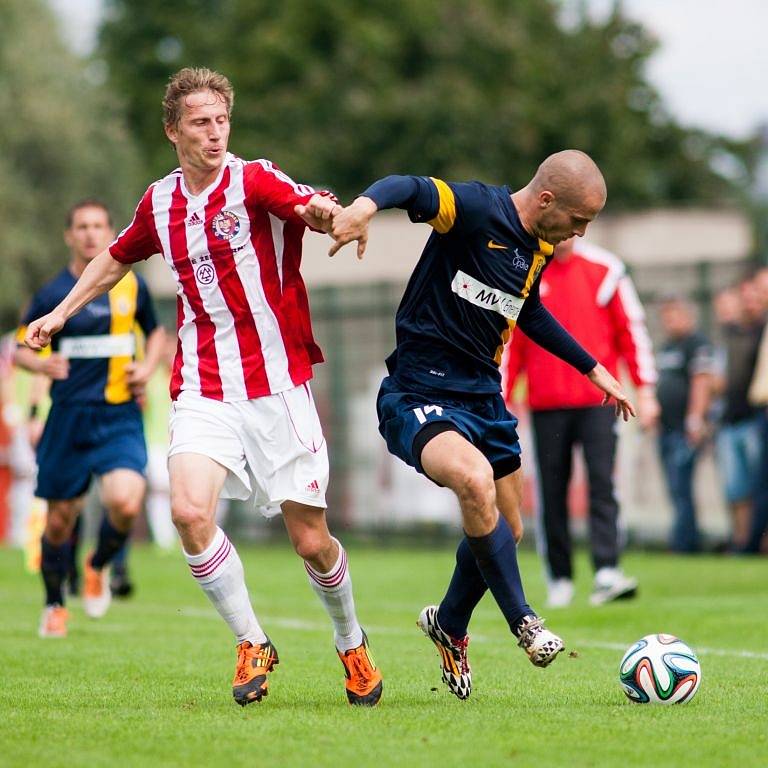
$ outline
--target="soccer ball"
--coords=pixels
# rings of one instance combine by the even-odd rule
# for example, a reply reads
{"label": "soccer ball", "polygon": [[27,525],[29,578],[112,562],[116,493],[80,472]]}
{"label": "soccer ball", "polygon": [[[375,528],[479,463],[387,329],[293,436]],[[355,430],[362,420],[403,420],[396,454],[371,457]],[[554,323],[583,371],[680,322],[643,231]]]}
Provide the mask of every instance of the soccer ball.
{"label": "soccer ball", "polygon": [[701,669],[699,661],[693,651],[677,637],[667,634],[654,634],[645,636],[630,647],[622,658],[619,670],[619,679],[626,696],[632,701],[638,703],[670,704],[690,701],[698,690],[701,680]]}

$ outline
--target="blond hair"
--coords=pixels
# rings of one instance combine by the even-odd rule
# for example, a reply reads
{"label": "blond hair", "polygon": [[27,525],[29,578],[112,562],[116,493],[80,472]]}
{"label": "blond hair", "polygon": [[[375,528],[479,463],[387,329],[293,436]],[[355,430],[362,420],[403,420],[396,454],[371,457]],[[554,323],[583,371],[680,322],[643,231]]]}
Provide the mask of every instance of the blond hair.
{"label": "blond hair", "polygon": [[193,93],[205,90],[209,90],[220,96],[226,105],[228,115],[231,115],[234,99],[234,93],[232,85],[226,76],[207,68],[194,68],[186,67],[172,75],[168,83],[163,100],[163,121],[166,126],[174,126],[178,124],[182,111],[184,98]]}

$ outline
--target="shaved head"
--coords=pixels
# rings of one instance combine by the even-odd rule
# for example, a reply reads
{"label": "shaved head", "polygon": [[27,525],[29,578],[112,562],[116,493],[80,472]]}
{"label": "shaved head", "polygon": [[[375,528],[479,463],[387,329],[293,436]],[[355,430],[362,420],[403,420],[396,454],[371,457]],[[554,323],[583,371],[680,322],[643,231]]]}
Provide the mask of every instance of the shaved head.
{"label": "shaved head", "polygon": [[606,184],[600,169],[588,155],[581,151],[569,149],[552,154],[543,161],[526,187],[513,194],[512,198],[527,231],[554,246],[574,236],[583,236],[589,223],[593,221],[604,207],[607,195]]}
{"label": "shaved head", "polygon": [[562,202],[567,205],[602,200],[603,205],[607,195],[606,184],[599,168],[587,154],[578,150],[564,150],[551,155],[542,162],[531,182],[531,187],[535,193],[550,191]]}

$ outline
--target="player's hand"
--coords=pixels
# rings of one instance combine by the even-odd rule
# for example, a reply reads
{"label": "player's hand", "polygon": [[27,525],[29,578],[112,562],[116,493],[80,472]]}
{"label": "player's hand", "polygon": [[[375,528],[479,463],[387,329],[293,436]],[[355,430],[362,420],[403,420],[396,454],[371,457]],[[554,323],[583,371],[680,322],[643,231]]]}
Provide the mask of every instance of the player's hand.
{"label": "player's hand", "polygon": [[140,398],[144,393],[147,384],[153,371],[146,365],[142,363],[134,361],[126,365],[125,369],[127,377],[127,382],[132,394],[134,398]]}
{"label": "player's hand", "polygon": [[59,312],[54,311],[32,322],[28,325],[24,340],[26,346],[35,351],[39,351],[49,344],[52,336],[61,329],[66,321],[66,318]]}
{"label": "player's hand", "polygon": [[599,362],[587,375],[591,382],[605,393],[602,403],[604,405],[615,399],[615,409],[617,417],[621,416],[627,422],[630,416],[636,416],[636,412],[634,407],[619,383]]}
{"label": "player's hand", "polygon": [[54,380],[63,380],[68,378],[69,374],[69,360],[65,357],[57,353],[53,353],[41,361],[39,372]]}
{"label": "player's hand", "polygon": [[329,249],[329,256],[333,256],[345,245],[353,241],[357,241],[357,259],[362,259],[367,245],[368,235],[368,224],[378,209],[374,201],[366,197],[358,197],[353,203],[343,209],[333,217],[332,227],[330,232],[336,243]]}
{"label": "player's hand", "polygon": [[639,387],[637,394],[638,398],[637,405],[638,421],[641,429],[646,430],[654,429],[657,425],[660,417],[661,411],[660,406],[652,387]]}
{"label": "player's hand", "polygon": [[342,210],[342,206],[332,198],[326,195],[315,194],[310,199],[306,205],[296,205],[294,209],[295,213],[299,216],[312,228],[323,232],[330,233],[334,215]]}
{"label": "player's hand", "polygon": [[698,448],[704,442],[708,435],[707,428],[707,424],[704,418],[694,414],[689,414],[685,420],[685,433],[688,444],[693,448]]}
{"label": "player's hand", "polygon": [[32,449],[36,449],[38,445],[42,435],[44,427],[44,421],[38,417],[34,417],[27,422],[26,431],[29,443]]}

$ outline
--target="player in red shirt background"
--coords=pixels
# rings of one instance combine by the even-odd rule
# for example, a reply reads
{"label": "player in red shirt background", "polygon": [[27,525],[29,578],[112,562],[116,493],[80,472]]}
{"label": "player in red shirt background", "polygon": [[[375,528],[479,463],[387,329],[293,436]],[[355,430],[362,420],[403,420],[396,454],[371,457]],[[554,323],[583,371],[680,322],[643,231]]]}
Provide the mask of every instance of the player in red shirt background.
{"label": "player in red shirt background", "polygon": [[[549,580],[548,606],[566,607],[574,595],[571,535],[569,531],[567,497],[574,447],[581,444],[587,469],[589,489],[589,544],[596,579],[590,601],[596,605],[636,594],[637,580],[625,575],[619,567],[618,504],[614,489],[614,470],[616,446],[616,419],[613,409],[601,406],[602,396],[585,377],[529,339],[519,328],[508,346],[505,373],[505,396],[510,401],[518,375],[527,373],[528,404],[531,410],[539,480],[542,539],[540,546],[545,554]],[[540,291],[542,302],[564,327],[617,377],[622,364],[638,390],[638,418],[643,429],[655,425],[660,410],[655,397],[656,370],[642,307],[623,263],[613,254],[589,243],[572,238],[556,246],[554,259],[542,275]]]}

